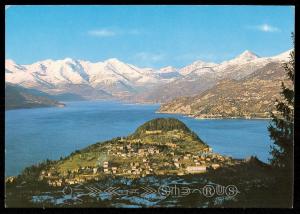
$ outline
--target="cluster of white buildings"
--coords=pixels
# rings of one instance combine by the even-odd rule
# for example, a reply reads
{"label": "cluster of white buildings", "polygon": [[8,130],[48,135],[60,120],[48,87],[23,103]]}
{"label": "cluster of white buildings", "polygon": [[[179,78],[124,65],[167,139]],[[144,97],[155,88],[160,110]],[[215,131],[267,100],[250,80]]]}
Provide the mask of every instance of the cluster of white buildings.
{"label": "cluster of white buildings", "polygon": [[[175,156],[173,159],[173,165],[179,170],[181,175],[185,174],[194,173],[202,173],[207,171],[207,169],[217,169],[226,162],[230,162],[232,158],[226,157],[224,157],[220,155],[209,152],[205,152],[200,155],[193,155],[189,153],[188,153],[183,156],[179,157],[180,156]],[[173,155],[174,157],[174,154],[170,154]]]}
{"label": "cluster of white buildings", "polygon": [[131,144],[126,144],[128,145],[124,145],[118,146],[114,148],[108,148],[107,153],[109,155],[110,155],[123,158],[129,157],[140,156],[146,156],[154,154],[158,154],[160,153],[159,149],[155,148],[156,147],[151,147],[143,149],[136,149],[132,148]]}
{"label": "cluster of white buildings", "polygon": [[[222,156],[212,152],[212,148],[208,147],[204,149],[199,153],[187,153],[183,155],[178,155],[176,151],[177,144],[169,142],[165,144],[172,150],[167,154],[161,154],[160,147],[152,144],[147,145],[143,143],[143,147],[139,147],[140,140],[135,140],[134,144],[127,142],[122,138],[117,145],[110,145],[107,147],[107,155],[108,159],[99,161],[98,166],[88,167],[81,167],[77,169],[69,170],[62,175],[69,175],[63,179],[56,174],[55,174],[53,170],[47,171],[42,171],[40,179],[46,178],[49,185],[56,186],[62,186],[63,183],[72,184],[81,183],[88,180],[94,179],[98,179],[99,175],[103,174],[112,175],[139,176],[145,177],[144,176],[152,174],[164,174],[168,173],[169,167],[172,167],[170,172],[172,171],[180,175],[206,172],[209,169],[217,169],[223,165],[231,162],[231,158]],[[154,161],[153,157],[159,157],[162,155],[172,155],[172,161],[162,162],[158,162],[160,158]],[[119,160],[118,164],[111,160],[115,159],[120,160],[125,160],[120,166]]]}

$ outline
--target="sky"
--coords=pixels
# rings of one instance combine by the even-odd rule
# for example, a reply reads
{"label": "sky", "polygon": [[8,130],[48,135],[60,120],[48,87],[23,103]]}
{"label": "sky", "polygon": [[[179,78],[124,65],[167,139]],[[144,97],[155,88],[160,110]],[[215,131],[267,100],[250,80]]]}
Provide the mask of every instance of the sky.
{"label": "sky", "polygon": [[182,67],[198,60],[208,61],[217,63],[233,58],[246,50],[250,50],[260,56],[273,56],[292,48],[291,34],[294,30],[294,7],[290,6],[148,6],[87,6],[82,5],[74,6],[19,6],[6,7],[5,14],[5,51],[6,59],[11,59],[20,64],[28,64],[47,59],[57,60],[67,58],[72,58],[94,62],[103,61],[110,58],[117,58],[122,61],[142,67],[149,67],[158,68],[166,66]]}

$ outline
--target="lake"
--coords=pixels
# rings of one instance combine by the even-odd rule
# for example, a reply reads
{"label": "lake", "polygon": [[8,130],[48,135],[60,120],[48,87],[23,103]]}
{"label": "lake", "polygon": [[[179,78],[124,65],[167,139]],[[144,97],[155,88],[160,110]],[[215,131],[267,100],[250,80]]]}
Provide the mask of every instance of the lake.
{"label": "lake", "polygon": [[264,162],[268,162],[271,141],[268,134],[267,128],[269,120],[218,119],[212,120],[200,120],[178,115],[159,114],[155,113],[160,105],[152,105],[126,104],[115,101],[83,101],[79,102],[64,102],[67,104],[65,108],[42,108],[10,110],[5,112],[5,176],[10,176],[19,174],[26,167],[32,165],[47,159],[58,159],[62,156],[65,156],[76,150],[80,149],[97,142],[107,140],[119,136],[126,136],[135,131],[136,128],[148,120],[159,117],[174,117],[179,119],[184,122],[187,126],[197,133],[202,140],[212,147],[214,152],[231,156],[235,158],[243,158],[255,155]]}

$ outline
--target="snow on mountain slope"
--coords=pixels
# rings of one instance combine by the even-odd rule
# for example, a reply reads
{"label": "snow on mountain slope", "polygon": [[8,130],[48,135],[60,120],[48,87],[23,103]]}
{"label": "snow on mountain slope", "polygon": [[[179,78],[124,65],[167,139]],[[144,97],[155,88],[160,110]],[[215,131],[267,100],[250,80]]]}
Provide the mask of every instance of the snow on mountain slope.
{"label": "snow on mountain slope", "polygon": [[26,87],[35,87],[38,85],[34,78],[30,73],[25,66],[20,65],[16,64],[13,60],[6,60],[5,63],[5,81],[12,83],[18,84],[22,85]]}
{"label": "snow on mountain slope", "polygon": [[156,84],[159,80],[159,76],[154,73],[153,70],[150,70],[136,67],[136,66],[122,62],[117,59],[113,58],[114,59],[109,59],[103,62],[94,63],[83,61],[81,61],[82,66],[83,66],[89,75],[90,79],[89,84],[96,88],[101,88],[110,92],[115,93],[121,91],[133,92],[138,87],[148,87],[149,85]]}
{"label": "snow on mountain slope", "polygon": [[167,73],[176,72],[179,70],[171,66],[167,66],[165,67],[164,67],[158,70],[157,72],[160,73]]}
{"label": "snow on mountain slope", "polygon": [[275,66],[280,67],[281,63],[288,60],[289,51],[272,57],[260,57],[249,51],[245,51],[233,59],[218,64],[214,63],[206,63],[202,61],[197,61],[179,70],[182,76],[181,76],[170,82],[159,86],[133,97],[133,100],[137,102],[165,102],[181,96],[192,96],[211,88],[221,80],[226,79],[231,79],[240,80],[257,71],[266,67],[271,63]]}
{"label": "snow on mountain slope", "polygon": [[289,61],[291,51],[293,51],[291,50],[293,49],[289,50],[282,53],[278,55],[276,55],[272,57],[271,58],[270,56],[271,60],[285,61]]}
{"label": "snow on mountain slope", "polygon": [[259,58],[259,56],[252,52],[248,50],[245,50],[245,51],[232,60],[231,60],[232,62],[241,63],[251,61]]}
{"label": "snow on mountain slope", "polygon": [[[202,77],[218,80],[219,79],[228,78],[239,79],[249,74],[261,66],[264,66],[267,62],[267,60],[261,58],[255,54],[247,50],[242,53],[236,57],[228,61],[225,61],[219,64],[216,63],[206,62],[200,60],[196,61],[191,64],[180,69],[179,73],[186,77],[189,76],[188,79]],[[184,76],[183,79],[187,79]]]}
{"label": "snow on mountain slope", "polygon": [[36,63],[27,66],[27,69],[32,72],[32,75],[36,77],[37,81],[38,79],[51,84],[53,85],[68,84],[88,84],[89,78],[89,77],[86,72],[78,61],[68,58],[67,58],[63,60],[59,60],[55,62],[49,60]]}
{"label": "snow on mountain slope", "polygon": [[197,61],[196,61],[191,64],[180,69],[179,73],[183,75],[187,75],[193,72],[198,71],[196,72],[200,74],[202,73],[206,73],[204,72],[211,70],[206,68],[213,68],[218,65],[218,64],[210,62],[206,62],[199,60]]}
{"label": "snow on mountain slope", "polygon": [[252,52],[251,52],[247,50],[241,54],[234,58],[228,61],[225,61],[221,63],[213,68],[215,71],[219,79],[229,78],[238,80],[250,74],[256,70],[265,66],[269,63],[272,62],[281,62],[287,60],[286,55],[287,55],[285,52],[283,56],[279,55],[274,57],[260,57]]}
{"label": "snow on mountain slope", "polygon": [[[111,96],[121,96],[131,94],[138,92],[152,90],[154,87],[159,93],[158,87],[168,86],[166,91],[170,91],[173,87],[177,87],[179,90],[192,82],[195,84],[201,84],[201,90],[209,87],[220,79],[228,78],[233,79],[240,79],[250,74],[271,62],[283,62],[288,60],[290,51],[271,57],[260,57],[249,51],[245,51],[233,59],[219,63],[206,62],[199,60],[180,69],[169,66],[160,69],[146,68],[142,68],[126,63],[114,58],[101,62],[92,62],[68,58],[61,60],[47,60],[41,61],[28,65],[20,65],[12,60],[5,60],[5,81],[26,87],[38,89],[50,93],[74,92],[72,90],[81,95],[91,94],[94,89],[98,93],[102,93],[104,97]],[[205,84],[208,82],[210,83],[206,88]]]}
{"label": "snow on mountain slope", "polygon": [[155,71],[160,77],[164,79],[167,78],[165,79],[170,79],[174,80],[182,75],[180,74],[178,69],[171,66],[167,66],[167,67],[160,68],[160,69]]}
{"label": "snow on mountain slope", "polygon": [[171,81],[171,78],[162,77],[152,69],[146,68],[139,68],[133,65],[124,63],[115,58],[106,60],[107,61],[93,63],[88,61],[69,59],[71,58],[65,58],[67,59],[52,61],[54,60],[47,60],[34,63],[30,65],[19,65],[11,60],[6,60],[6,81],[28,87],[35,87],[41,89],[48,90],[52,88],[61,88],[67,85],[74,84],[86,85],[105,90],[109,93],[114,93],[122,91],[132,92],[141,87],[147,87],[162,82]]}
{"label": "snow on mountain slope", "polygon": [[200,76],[204,74],[207,75],[208,72],[215,73],[211,75],[216,75],[220,78],[228,78],[239,79],[243,77],[248,75],[258,68],[262,67],[271,62],[280,62],[287,61],[289,57],[290,50],[275,56],[271,57],[260,57],[254,53],[248,50],[247,50],[242,53],[236,57],[232,59],[227,61],[223,61],[223,62],[219,64],[213,63],[209,63],[201,61],[200,60],[182,68],[179,72],[184,76],[192,74],[195,75],[195,74]]}

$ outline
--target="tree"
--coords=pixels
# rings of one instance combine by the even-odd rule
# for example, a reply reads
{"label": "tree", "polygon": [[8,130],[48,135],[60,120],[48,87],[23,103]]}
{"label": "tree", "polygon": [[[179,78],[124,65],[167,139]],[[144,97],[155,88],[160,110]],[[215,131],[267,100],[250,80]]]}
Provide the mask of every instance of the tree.
{"label": "tree", "polygon": [[[294,139],[293,141],[294,133],[294,93],[295,71],[295,60],[294,49],[290,54],[290,59],[288,63],[284,63],[283,67],[287,73],[288,79],[291,83],[289,87],[286,86],[287,83],[282,82],[282,92],[281,90],[282,100],[276,100],[276,111],[271,113],[272,120],[268,128],[270,138],[274,141],[274,145],[272,145],[270,153],[272,156],[271,160],[271,165],[277,168],[285,169],[290,173],[292,172],[293,162],[293,147]],[[294,36],[292,33],[292,37],[294,41]]]}

